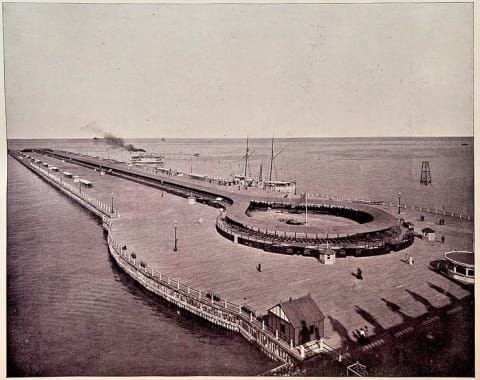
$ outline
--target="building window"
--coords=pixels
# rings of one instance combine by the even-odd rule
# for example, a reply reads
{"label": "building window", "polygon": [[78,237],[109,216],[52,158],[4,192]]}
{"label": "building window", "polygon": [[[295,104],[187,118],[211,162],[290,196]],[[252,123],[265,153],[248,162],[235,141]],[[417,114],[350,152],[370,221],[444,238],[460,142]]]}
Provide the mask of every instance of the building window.
{"label": "building window", "polygon": [[280,325],[280,332],[283,334],[285,334],[285,330],[286,330],[285,326],[282,322]]}
{"label": "building window", "polygon": [[466,268],[461,266],[457,266],[456,269],[456,273],[463,274],[461,275],[466,275]]}
{"label": "building window", "polygon": [[312,334],[314,333],[314,325],[310,325],[309,329],[309,333]]}
{"label": "building window", "polygon": [[470,268],[469,271],[468,275],[474,277],[474,269]]}

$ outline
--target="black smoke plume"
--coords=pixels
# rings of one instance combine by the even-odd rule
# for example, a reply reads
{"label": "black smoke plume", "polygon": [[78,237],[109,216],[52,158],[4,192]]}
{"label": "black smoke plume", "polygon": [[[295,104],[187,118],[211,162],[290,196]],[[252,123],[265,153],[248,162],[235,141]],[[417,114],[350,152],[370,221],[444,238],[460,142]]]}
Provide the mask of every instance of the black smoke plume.
{"label": "black smoke plume", "polygon": [[124,140],[122,138],[114,136],[114,135],[109,133],[104,136],[104,142],[109,145],[112,146],[125,149],[131,152],[145,152],[145,150],[144,149],[135,147],[133,144],[125,144]]}

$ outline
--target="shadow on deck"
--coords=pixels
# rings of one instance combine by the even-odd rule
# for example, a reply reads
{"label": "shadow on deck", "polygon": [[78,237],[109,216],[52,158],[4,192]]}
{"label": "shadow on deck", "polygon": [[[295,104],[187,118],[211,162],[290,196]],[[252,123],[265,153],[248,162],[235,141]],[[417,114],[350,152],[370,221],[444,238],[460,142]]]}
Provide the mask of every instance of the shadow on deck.
{"label": "shadow on deck", "polygon": [[404,289],[414,300],[425,306],[427,312],[417,317],[412,317],[407,314],[392,300],[381,298],[388,308],[402,318],[402,323],[387,329],[382,326],[372,314],[356,305],[355,310],[373,329],[365,339],[360,336],[358,330],[350,332],[341,322],[330,316],[328,317],[334,330],[340,337],[341,347],[338,351],[342,356],[342,363],[332,362],[332,358],[322,356],[308,360],[302,364],[298,371],[301,376],[345,376],[347,366],[358,361],[366,366],[370,376],[443,376],[474,377],[474,307],[473,286],[470,295],[461,299],[457,299],[454,295],[437,285],[427,282],[428,286],[451,300],[448,305],[438,308],[433,305],[424,297],[410,289]]}

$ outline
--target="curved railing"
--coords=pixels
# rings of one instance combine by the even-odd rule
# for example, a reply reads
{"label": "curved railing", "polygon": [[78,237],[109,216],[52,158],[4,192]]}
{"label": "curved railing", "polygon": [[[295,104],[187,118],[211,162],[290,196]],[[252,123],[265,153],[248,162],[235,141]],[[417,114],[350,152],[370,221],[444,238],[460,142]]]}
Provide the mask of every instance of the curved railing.
{"label": "curved railing", "polygon": [[284,254],[298,254],[317,257],[320,250],[328,248],[335,250],[341,256],[349,254],[356,255],[375,255],[388,253],[392,250],[397,251],[405,248],[413,243],[414,237],[412,234],[401,234],[401,231],[393,231],[390,237],[386,232],[373,234],[368,237],[360,235],[333,236],[329,238],[321,238],[311,234],[309,235],[305,233],[305,237],[299,236],[301,234],[277,234],[277,231],[261,230],[255,230],[229,223],[229,219],[219,215],[216,220],[216,229],[222,236],[236,243],[265,250],[265,251]]}
{"label": "curved railing", "polygon": [[106,205],[65,183],[58,177],[12,153],[13,157],[44,179],[49,183],[69,196],[101,218],[106,233],[110,256],[131,278],[148,290],[158,295],[167,301],[189,312],[214,324],[232,331],[238,332],[248,340],[255,343],[267,356],[285,363],[292,363],[305,359],[304,351],[282,340],[278,335],[267,329],[264,322],[257,319],[254,312],[245,307],[223,299],[211,291],[206,292],[189,286],[165,274],[153,269],[142,259],[131,252],[115,238],[112,228],[113,218],[121,215],[116,211],[112,212]]}

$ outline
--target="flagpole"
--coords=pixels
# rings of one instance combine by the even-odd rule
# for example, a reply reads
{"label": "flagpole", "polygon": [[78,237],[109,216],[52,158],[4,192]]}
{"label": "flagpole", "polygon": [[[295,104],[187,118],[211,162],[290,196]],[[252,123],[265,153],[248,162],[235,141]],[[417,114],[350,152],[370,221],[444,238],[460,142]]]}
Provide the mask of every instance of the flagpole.
{"label": "flagpole", "polygon": [[305,196],[305,225],[307,228],[308,224],[308,215],[307,217],[308,210],[307,212],[308,208],[307,204],[308,202],[308,194],[306,191]]}

